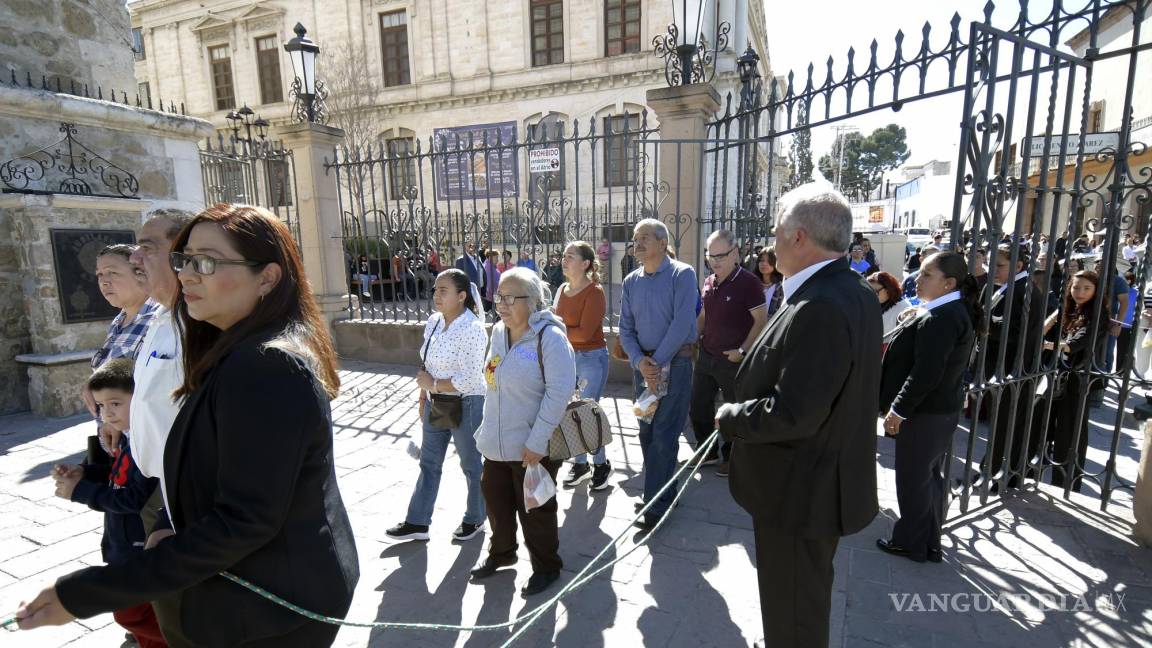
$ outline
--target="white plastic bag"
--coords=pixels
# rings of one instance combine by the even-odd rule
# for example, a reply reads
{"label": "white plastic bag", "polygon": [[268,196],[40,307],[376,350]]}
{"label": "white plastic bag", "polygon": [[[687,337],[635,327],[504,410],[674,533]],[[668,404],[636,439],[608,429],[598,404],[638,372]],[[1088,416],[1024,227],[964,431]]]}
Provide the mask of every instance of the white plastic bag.
{"label": "white plastic bag", "polygon": [[556,487],[554,482],[542,464],[537,463],[526,468],[524,480],[524,498],[526,512],[545,504],[555,495]]}

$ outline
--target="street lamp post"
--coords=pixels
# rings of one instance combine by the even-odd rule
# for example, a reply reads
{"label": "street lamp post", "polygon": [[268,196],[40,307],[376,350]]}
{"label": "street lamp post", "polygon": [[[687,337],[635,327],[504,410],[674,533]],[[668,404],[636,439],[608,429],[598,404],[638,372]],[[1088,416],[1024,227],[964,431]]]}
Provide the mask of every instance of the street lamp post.
{"label": "street lamp post", "polygon": [[316,60],[321,48],[306,35],[308,31],[301,23],[297,23],[293,31],[297,36],[284,44],[284,50],[289,53],[294,75],[294,79],[290,93],[294,98],[294,111],[299,122],[322,123],[326,120],[324,100],[327,96],[323,83],[316,78]]}
{"label": "street lamp post", "polygon": [[715,20],[716,27],[710,42],[703,32],[704,19],[708,0],[672,0],[673,10],[673,23],[668,26],[666,32],[655,37],[653,43],[655,54],[665,61],[665,77],[669,86],[680,86],[695,83],[708,83],[714,78],[716,71],[716,54],[726,50],[731,29],[730,23]]}
{"label": "street lamp post", "polygon": [[[225,117],[230,123],[230,127],[233,142],[243,142],[250,150],[266,141],[269,123],[245,104],[239,111],[230,111]],[[243,127],[244,133],[242,137],[240,133]],[[254,127],[256,131],[254,138],[253,133]]]}

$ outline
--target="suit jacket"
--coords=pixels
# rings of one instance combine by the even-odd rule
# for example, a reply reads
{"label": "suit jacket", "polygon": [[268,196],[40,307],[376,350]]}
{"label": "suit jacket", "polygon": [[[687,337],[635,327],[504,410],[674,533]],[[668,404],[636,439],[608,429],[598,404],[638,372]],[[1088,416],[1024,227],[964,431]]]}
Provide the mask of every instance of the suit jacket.
{"label": "suit jacket", "polygon": [[468,276],[470,281],[476,285],[478,289],[483,290],[485,286],[484,281],[482,262],[477,258],[478,265],[473,263],[470,257],[466,255],[462,255],[455,260],[455,267],[465,272]]}
{"label": "suit jacket", "polygon": [[[1037,372],[1036,351],[1042,343],[1042,331],[1047,299],[1027,276],[1016,281],[1011,300],[1008,299],[1008,290],[993,296],[989,313],[987,352],[984,359],[985,378],[991,378],[995,373],[1001,346],[1005,348],[1005,373],[1015,375]],[[1027,328],[1022,329],[1025,312],[1024,301],[1027,293],[1031,293],[1027,316]],[[1014,360],[1023,342],[1024,352],[1021,364],[1017,365]],[[987,290],[999,290],[989,282]],[[1007,310],[1011,303],[1011,312]]]}
{"label": "suit jacket", "polygon": [[754,517],[788,534],[809,537],[832,537],[851,534],[865,527],[877,513],[876,476],[876,406],[880,374],[881,314],[875,295],[844,257],[820,269],[799,288],[773,316],[740,365],[736,378],[736,403],[722,407],[718,420],[721,433],[734,440],[729,483],[734,499]]}
{"label": "suit jacket", "polygon": [[904,322],[898,329],[883,357],[879,410],[881,416],[891,408],[900,416],[907,418],[920,414],[948,414],[957,412],[962,408],[967,386],[964,376],[969,364],[974,340],[974,329],[969,315],[962,301],[953,301]]}
{"label": "suit jacket", "polygon": [[[300,358],[280,350],[262,346],[269,336],[254,336],[237,344],[187,399],[174,423],[165,448],[164,463],[171,519],[178,533],[120,565],[85,569],[58,580],[56,589],[65,608],[80,618],[163,598],[176,598],[181,633],[200,646],[231,646],[290,633],[311,621],[214,574],[227,570],[305,608],[327,615],[342,616],[348,611],[358,577],[358,562],[351,527],[341,499],[334,469],[330,404],[317,379]],[[290,640],[277,645],[295,646]]]}

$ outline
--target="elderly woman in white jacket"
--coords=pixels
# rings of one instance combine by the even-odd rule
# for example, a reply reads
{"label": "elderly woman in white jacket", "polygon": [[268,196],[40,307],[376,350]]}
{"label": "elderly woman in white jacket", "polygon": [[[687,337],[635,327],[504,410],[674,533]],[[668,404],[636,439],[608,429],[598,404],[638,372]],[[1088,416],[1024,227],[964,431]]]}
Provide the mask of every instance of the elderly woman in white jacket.
{"label": "elderly woman in white jacket", "polygon": [[484,458],[481,485],[492,535],[488,556],[470,573],[474,579],[483,579],[516,562],[516,531],[518,518],[531,559],[533,574],[521,592],[527,596],[544,591],[559,578],[562,563],[558,551],[557,505],[554,497],[538,508],[526,510],[523,493],[526,468],[540,463],[555,482],[561,462],[547,457],[548,443],[577,387],[574,353],[567,339],[564,324],[547,308],[551,301],[547,289],[537,274],[523,268],[516,268],[503,274],[493,299],[501,321],[493,327],[489,354],[485,366],[486,391],[483,420],[476,434],[477,446]]}

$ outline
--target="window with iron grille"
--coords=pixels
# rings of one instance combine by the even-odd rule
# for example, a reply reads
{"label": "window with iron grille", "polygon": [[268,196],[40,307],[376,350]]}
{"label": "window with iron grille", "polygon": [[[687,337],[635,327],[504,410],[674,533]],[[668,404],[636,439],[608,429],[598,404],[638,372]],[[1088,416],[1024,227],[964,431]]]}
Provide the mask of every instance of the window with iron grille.
{"label": "window with iron grille", "polygon": [[531,0],[532,66],[541,66],[564,63],[563,42],[564,38],[563,21],[563,0]]}
{"label": "window with iron grille", "polygon": [[627,53],[635,53],[641,50],[640,26],[641,8],[641,0],[605,0],[605,56],[611,56]]}
{"label": "window with iron grille", "polygon": [[226,44],[209,48],[209,54],[216,106],[216,110],[227,110],[235,107],[234,87],[229,48]]}
{"label": "window with iron grille", "polygon": [[604,117],[604,162],[605,186],[611,187],[620,186],[630,186],[636,183],[637,150],[638,132],[640,128],[640,119],[638,115],[620,115]]}
{"label": "window with iron grille", "polygon": [[142,61],[146,59],[146,50],[142,32],[142,28],[132,28],[134,60],[138,61]]}
{"label": "window with iron grille", "polygon": [[283,87],[280,69],[280,50],[276,36],[268,36],[256,39],[258,76],[260,84],[261,100],[263,104],[277,103],[283,101]]}
{"label": "window with iron grille", "polygon": [[417,185],[416,170],[416,159],[413,155],[415,149],[414,138],[408,137],[387,139],[386,144],[389,159],[388,168],[389,194],[393,200],[400,200],[404,195],[405,189]]}
{"label": "window with iron grille", "polygon": [[408,48],[408,37],[406,11],[389,12],[380,15],[383,74],[385,87],[411,84]]}

